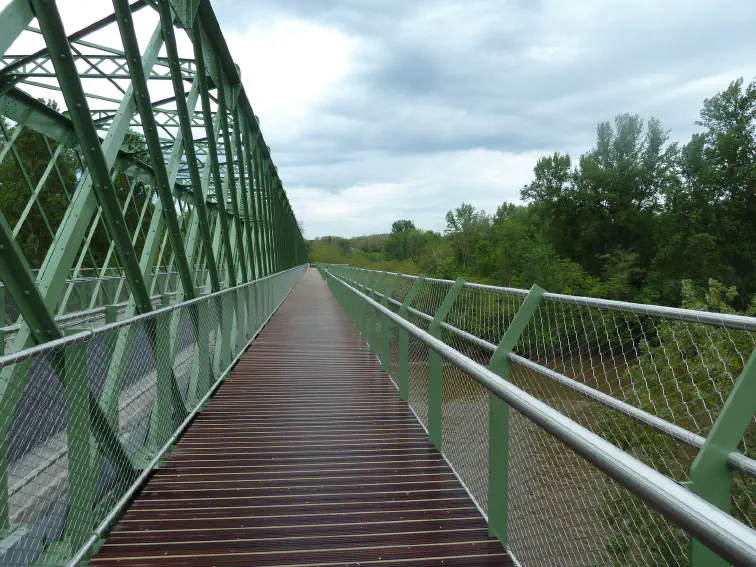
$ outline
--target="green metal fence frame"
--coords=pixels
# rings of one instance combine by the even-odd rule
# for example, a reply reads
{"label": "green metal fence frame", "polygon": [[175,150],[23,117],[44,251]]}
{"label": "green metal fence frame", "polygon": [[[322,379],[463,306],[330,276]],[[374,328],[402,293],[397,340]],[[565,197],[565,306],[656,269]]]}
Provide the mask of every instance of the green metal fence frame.
{"label": "green metal fence frame", "polygon": [[[729,457],[737,448],[756,411],[756,349],[754,349],[736,382],[691,468],[689,490],[729,514],[731,506],[730,495],[733,470]],[[508,546],[508,521],[509,499],[508,489],[509,451],[509,407],[500,397],[489,394],[489,486],[488,515],[489,534]],[[351,282],[361,293],[378,298],[377,287],[372,285],[378,272],[346,266],[324,265],[317,264],[317,268],[361,334],[369,342],[388,342],[389,325],[382,323],[384,334],[378,339],[363,331],[371,324],[367,321],[368,304],[344,289],[345,282]],[[491,357],[487,368],[509,382],[510,355],[547,291],[535,284],[528,293]],[[428,426],[429,441],[442,451],[440,397],[440,356],[430,349],[429,354]],[[724,567],[729,563],[708,547],[691,536],[690,567]],[[409,399],[408,331],[399,329],[399,370],[398,383],[399,397],[405,401]],[[434,338],[441,339],[442,322],[465,283],[460,277],[450,288],[433,318],[428,331]],[[425,283],[425,276],[419,275],[398,309],[398,316],[407,319],[412,302]],[[381,303],[388,309],[393,287],[381,294]],[[395,273],[394,282],[402,275]],[[491,443],[496,438],[500,443]]]}

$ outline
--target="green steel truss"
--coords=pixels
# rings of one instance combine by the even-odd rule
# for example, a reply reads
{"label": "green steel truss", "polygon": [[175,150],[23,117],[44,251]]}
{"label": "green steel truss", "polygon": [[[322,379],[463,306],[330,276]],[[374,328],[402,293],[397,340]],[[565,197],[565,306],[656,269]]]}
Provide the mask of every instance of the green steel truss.
{"label": "green steel truss", "polygon": [[[292,282],[293,268],[307,262],[307,248],[301,232],[209,0],[113,0],[111,13],[78,30],[65,29],[66,14],[61,14],[54,0],[12,0],[0,13],[0,353],[23,358],[32,346],[46,353],[67,396],[70,473],[80,483],[70,489],[69,524],[81,515],[88,525],[95,480],[107,466],[117,470],[120,484],[111,491],[119,495],[140,473],[168,432],[181,424],[212,376],[219,377],[284,290],[276,281]],[[10,512],[14,471],[13,426],[22,412],[24,393],[40,378],[40,363],[12,363],[0,363],[0,551],[1,564],[24,532]],[[149,427],[147,452],[141,456],[124,444],[120,397],[142,349],[157,363],[159,388]],[[87,384],[87,348],[58,347],[72,328],[97,327],[117,319],[138,321],[113,328],[107,348],[93,361],[103,379],[102,387]],[[213,337],[214,353],[206,343],[193,364],[189,389],[171,366],[187,349],[187,337]],[[66,529],[67,557],[92,531]],[[152,312],[171,303],[186,314],[185,319]]]}
{"label": "green steel truss", "polygon": [[[0,183],[12,176],[14,199],[0,200],[0,279],[3,284],[3,324],[19,326],[4,352],[14,352],[62,336],[55,317],[79,308],[95,308],[127,299],[126,316],[152,311],[154,296],[166,291],[156,280],[154,273],[177,273],[174,292],[180,300],[234,286],[298,265],[307,260],[305,243],[234,63],[208,0],[114,1],[111,13],[78,30],[64,30],[65,17],[52,2],[13,0],[0,15]],[[92,279],[86,301],[76,301],[77,287],[69,282]],[[136,35],[148,25],[154,26],[150,40],[140,48]],[[117,288],[105,283],[119,276]],[[37,50],[20,50],[25,45],[36,45]]]}

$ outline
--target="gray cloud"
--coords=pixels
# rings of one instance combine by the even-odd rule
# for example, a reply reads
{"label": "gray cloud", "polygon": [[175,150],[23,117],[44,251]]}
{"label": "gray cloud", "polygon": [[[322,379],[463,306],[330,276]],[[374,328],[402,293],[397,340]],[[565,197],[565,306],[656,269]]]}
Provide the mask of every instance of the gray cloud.
{"label": "gray cloud", "polygon": [[[704,0],[639,1],[632,3],[596,0],[578,2],[474,0],[466,1],[272,0],[251,3],[240,0],[213,1],[224,30],[244,31],[246,22],[274,22],[284,19],[301,20],[329,28],[358,41],[348,74],[329,87],[328,96],[312,103],[305,118],[284,139],[265,129],[286,185],[339,193],[358,184],[401,183],[432,156],[482,149],[514,155],[558,150],[579,153],[592,146],[597,122],[627,111],[660,118],[675,140],[686,141],[694,130],[702,100],[744,73],[749,81],[756,72],[752,59],[756,42],[750,28],[756,16],[756,3],[741,0],[722,5]],[[440,208],[456,206],[465,196],[459,194],[460,182],[439,183],[438,192],[447,196]],[[391,168],[391,158],[402,163]],[[331,232],[340,232],[338,220]]]}

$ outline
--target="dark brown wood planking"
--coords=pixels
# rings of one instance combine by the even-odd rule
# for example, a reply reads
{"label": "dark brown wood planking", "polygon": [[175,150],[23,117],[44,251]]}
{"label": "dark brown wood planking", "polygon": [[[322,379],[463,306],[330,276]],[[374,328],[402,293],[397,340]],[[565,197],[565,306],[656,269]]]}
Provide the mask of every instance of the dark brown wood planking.
{"label": "dark brown wood planking", "polygon": [[485,521],[439,453],[427,441],[426,434],[364,343],[318,273],[310,268],[164,464],[150,480],[89,565],[96,566],[295,566],[364,565],[497,567],[514,565],[498,541],[488,537]]}

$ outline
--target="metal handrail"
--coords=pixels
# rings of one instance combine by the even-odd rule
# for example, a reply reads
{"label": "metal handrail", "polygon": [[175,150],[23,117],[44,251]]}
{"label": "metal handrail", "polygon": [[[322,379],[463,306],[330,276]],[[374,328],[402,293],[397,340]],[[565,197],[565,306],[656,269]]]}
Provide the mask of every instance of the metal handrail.
{"label": "metal handrail", "polygon": [[142,320],[153,318],[160,315],[201,302],[228,294],[291,271],[302,268],[297,266],[287,270],[283,270],[267,276],[241,284],[235,287],[230,287],[180,303],[159,308],[152,311],[119,321],[101,326],[94,329],[88,329],[13,353],[0,357],[0,368],[23,361],[36,355],[57,349],[86,340],[96,335],[109,332]]}
{"label": "metal handrail", "polygon": [[[289,290],[272,310],[260,327],[251,337],[247,343],[240,348],[239,352],[224,371],[216,379],[203,397],[199,400],[181,423],[157,452],[140,474],[131,484],[101,522],[97,525],[92,534],[82,545],[71,559],[66,563],[66,567],[77,567],[88,555],[100,539],[106,535],[110,527],[120,516],[152,474],[160,461],[181,437],[207,402],[222,384],[249,347],[271,319],[293,288]],[[165,312],[220,296],[302,268],[301,265],[268,276],[211,294],[146,314],[140,318],[151,316],[159,312]],[[122,325],[119,323],[108,326],[111,328]],[[126,321],[133,322],[134,318]]]}
{"label": "metal handrail", "polygon": [[[661,306],[619,301],[546,292],[543,296],[544,300],[628,313],[653,317],[658,317],[693,323],[701,323],[730,329],[756,332],[756,317]],[[528,295],[528,290],[466,282],[463,287],[524,297]],[[451,286],[455,281],[436,278],[426,278],[426,282],[438,283]],[[396,276],[396,272],[383,271],[379,270],[375,272]],[[414,279],[418,277],[405,274],[401,274],[403,278]]]}
{"label": "metal handrail", "polygon": [[[98,317],[105,313],[107,306],[102,306],[94,308],[80,311],[75,311],[62,315],[57,316],[54,318],[56,322],[62,325],[70,323],[80,323],[93,318]],[[0,330],[8,334],[21,330],[22,324],[17,323],[0,328]],[[120,310],[128,306],[128,301],[110,304]],[[162,295],[152,295],[153,302],[161,301]],[[173,297],[177,296],[177,292],[168,292],[166,295]]]}
{"label": "metal handrail", "polygon": [[[701,449],[706,441],[704,437],[629,404],[521,356],[513,353],[510,357],[519,364],[528,368],[547,378],[557,382],[629,417],[686,444],[692,448]],[[731,451],[727,457],[728,463],[736,469],[752,477],[756,477],[756,461],[737,451]],[[441,322],[441,327],[493,353],[496,349],[496,345],[445,322]],[[409,313],[429,322],[433,320],[431,316],[412,307],[408,307]],[[382,299],[385,295],[372,288],[360,286]],[[402,303],[388,296],[387,301],[398,308]]]}
{"label": "metal handrail", "polygon": [[[496,396],[574,451],[656,510],[672,520],[691,535],[727,560],[738,565],[756,565],[756,532],[752,529],[642,462],[530,395],[398,315],[350,285],[341,278],[325,270],[328,275],[369,305],[373,309],[471,377]],[[518,362],[510,353],[509,359]]]}

